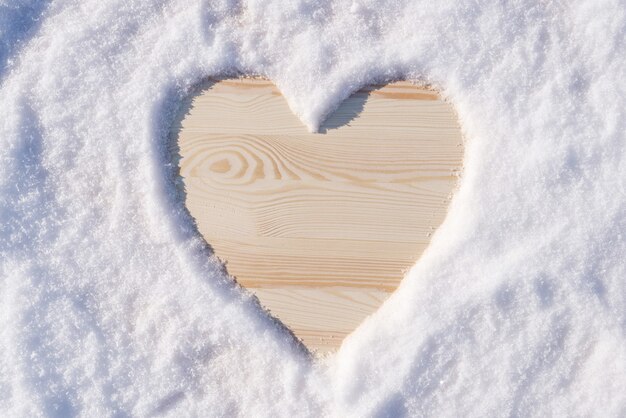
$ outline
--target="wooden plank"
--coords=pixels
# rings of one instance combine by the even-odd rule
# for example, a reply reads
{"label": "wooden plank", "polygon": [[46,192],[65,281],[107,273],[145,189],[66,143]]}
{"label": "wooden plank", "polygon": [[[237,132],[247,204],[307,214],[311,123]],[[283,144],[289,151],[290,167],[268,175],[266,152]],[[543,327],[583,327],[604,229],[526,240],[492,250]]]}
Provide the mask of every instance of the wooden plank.
{"label": "wooden plank", "polygon": [[180,171],[186,188],[186,205],[197,222],[199,230],[241,284],[255,293],[264,306],[294,332],[310,350],[324,352],[336,349],[344,338],[398,286],[405,270],[414,264],[428,243],[429,237],[442,221],[462,163],[462,139],[453,109],[434,92],[403,82],[363,89],[345,101],[322,126],[319,133],[310,134],[292,113],[277,88],[265,79],[218,80],[193,100],[186,116],[177,130],[180,153]]}

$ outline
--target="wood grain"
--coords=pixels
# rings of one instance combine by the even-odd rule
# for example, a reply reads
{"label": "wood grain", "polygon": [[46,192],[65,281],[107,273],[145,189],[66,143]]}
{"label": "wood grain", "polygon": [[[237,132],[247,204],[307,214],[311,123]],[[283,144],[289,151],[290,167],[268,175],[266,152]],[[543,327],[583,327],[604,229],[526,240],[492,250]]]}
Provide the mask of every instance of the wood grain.
{"label": "wood grain", "polygon": [[320,133],[308,133],[274,85],[264,79],[218,80],[194,99],[184,120],[176,129],[180,151],[180,171],[186,188],[186,204],[200,231],[239,283],[254,292],[265,307],[292,330],[310,349],[320,352],[336,349],[344,338],[381,304],[398,285],[405,270],[415,262],[428,244],[429,238],[445,217],[448,202],[461,168],[463,151],[460,131],[452,108],[435,93],[403,82],[363,89],[347,99],[321,127]]}

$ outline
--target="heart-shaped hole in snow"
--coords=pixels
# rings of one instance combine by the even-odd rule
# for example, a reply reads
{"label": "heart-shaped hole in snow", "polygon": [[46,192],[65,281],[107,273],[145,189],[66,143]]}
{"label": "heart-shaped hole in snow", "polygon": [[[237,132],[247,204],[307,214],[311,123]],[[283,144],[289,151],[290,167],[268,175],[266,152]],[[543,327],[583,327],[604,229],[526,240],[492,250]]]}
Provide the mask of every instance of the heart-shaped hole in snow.
{"label": "heart-shaped hole in snow", "polygon": [[453,108],[432,91],[404,82],[366,88],[348,98],[321,127],[319,133],[308,133],[272,82],[256,79],[217,80],[194,99],[179,129],[180,170],[186,189],[186,206],[196,221],[200,232],[221,259],[228,261],[228,270],[241,285],[254,292],[264,306],[290,329],[310,350],[322,353],[336,349],[346,337],[396,289],[406,270],[415,263],[428,244],[432,234],[444,219],[451,194],[456,185],[463,158],[462,137]]}

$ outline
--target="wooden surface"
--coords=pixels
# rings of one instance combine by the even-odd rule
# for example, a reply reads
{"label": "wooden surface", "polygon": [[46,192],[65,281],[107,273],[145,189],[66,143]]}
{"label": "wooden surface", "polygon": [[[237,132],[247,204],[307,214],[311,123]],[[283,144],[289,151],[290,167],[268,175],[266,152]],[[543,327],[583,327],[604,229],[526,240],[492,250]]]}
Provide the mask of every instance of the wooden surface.
{"label": "wooden surface", "polygon": [[263,305],[295,333],[312,351],[323,352],[336,349],[344,338],[375,310],[398,285],[404,271],[414,264],[428,243],[430,235],[444,219],[450,195],[455,187],[463,153],[461,136],[453,109],[433,92],[404,83],[396,83],[380,88],[364,89],[346,100],[322,126],[319,133],[311,134],[290,110],[277,88],[266,80],[241,79],[216,82],[194,99],[179,129],[180,171],[186,188],[186,204],[200,231],[239,283],[255,293]]}

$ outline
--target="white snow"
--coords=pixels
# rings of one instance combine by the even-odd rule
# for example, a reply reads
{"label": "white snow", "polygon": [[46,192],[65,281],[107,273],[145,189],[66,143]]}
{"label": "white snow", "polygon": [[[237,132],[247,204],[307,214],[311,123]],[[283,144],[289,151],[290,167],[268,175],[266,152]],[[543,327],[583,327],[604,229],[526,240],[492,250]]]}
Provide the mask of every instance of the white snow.
{"label": "white snow", "polygon": [[[0,0],[0,415],[5,416],[432,416],[626,416],[626,3],[622,0],[534,1],[306,0]],[[168,151],[168,131],[182,102],[205,77],[229,74],[259,74],[273,79],[305,126],[312,130],[349,94],[365,84],[400,78],[433,83],[457,109],[467,143],[463,178],[448,215],[426,252],[387,303],[350,336],[336,356],[314,362],[283,329],[270,320],[247,293],[235,287],[201,241],[176,192],[174,164]]]}

